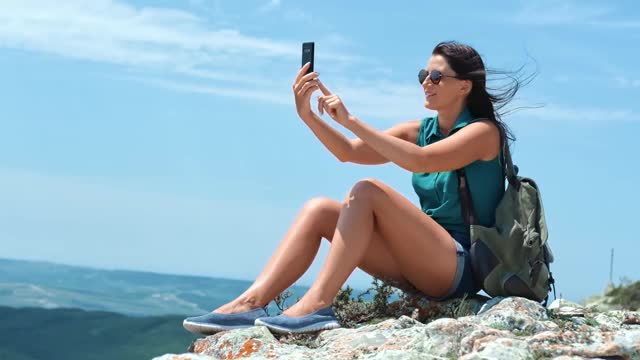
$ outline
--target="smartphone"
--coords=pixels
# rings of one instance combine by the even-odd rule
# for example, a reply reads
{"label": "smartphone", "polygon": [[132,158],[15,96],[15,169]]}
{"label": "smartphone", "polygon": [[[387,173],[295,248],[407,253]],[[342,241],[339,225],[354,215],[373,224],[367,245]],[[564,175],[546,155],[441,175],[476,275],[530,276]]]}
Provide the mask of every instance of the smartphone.
{"label": "smartphone", "polygon": [[308,62],[310,62],[310,66],[307,70],[306,74],[310,73],[314,71],[314,42],[306,42],[302,44],[302,66]]}

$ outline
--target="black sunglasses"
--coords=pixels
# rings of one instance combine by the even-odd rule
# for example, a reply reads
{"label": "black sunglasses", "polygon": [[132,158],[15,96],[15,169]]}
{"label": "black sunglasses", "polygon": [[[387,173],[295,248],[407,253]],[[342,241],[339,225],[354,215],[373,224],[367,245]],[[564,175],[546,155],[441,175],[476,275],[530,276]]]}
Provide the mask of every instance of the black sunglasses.
{"label": "black sunglasses", "polygon": [[441,72],[437,70],[433,70],[430,72],[424,69],[421,69],[418,74],[418,79],[421,85],[422,84],[423,84],[427,78],[428,77],[431,81],[433,84],[437,85],[441,81],[442,77],[450,77],[459,79],[459,77],[458,76],[446,75],[442,74]]}

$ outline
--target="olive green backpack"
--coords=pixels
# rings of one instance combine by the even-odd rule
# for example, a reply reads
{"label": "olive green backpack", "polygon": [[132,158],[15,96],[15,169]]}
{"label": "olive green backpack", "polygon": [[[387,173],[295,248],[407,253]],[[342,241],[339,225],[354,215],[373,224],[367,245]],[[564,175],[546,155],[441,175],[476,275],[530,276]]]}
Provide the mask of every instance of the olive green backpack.
{"label": "olive green backpack", "polygon": [[555,283],[549,265],[553,260],[553,255],[547,241],[548,234],[540,192],[533,179],[517,176],[517,168],[513,165],[507,141],[504,140],[501,161],[504,175],[508,182],[507,188],[495,211],[495,223],[493,227],[486,227],[476,224],[473,207],[464,168],[457,170],[461,203],[464,218],[469,227],[471,245],[470,250],[472,265],[476,282],[489,296],[519,296],[547,304],[548,295],[552,285],[555,299]]}

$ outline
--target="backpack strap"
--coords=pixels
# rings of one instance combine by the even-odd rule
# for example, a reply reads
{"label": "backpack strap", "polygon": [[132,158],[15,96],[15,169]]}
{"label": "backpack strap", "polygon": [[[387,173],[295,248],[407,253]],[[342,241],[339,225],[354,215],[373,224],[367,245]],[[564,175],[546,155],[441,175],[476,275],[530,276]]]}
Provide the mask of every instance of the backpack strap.
{"label": "backpack strap", "polygon": [[520,182],[517,177],[517,172],[515,167],[513,164],[509,148],[507,139],[501,135],[502,147],[503,169],[503,174],[506,178],[510,185],[519,191],[520,186]]}
{"label": "backpack strap", "polygon": [[[553,277],[550,267],[550,263],[548,257],[548,253],[547,246],[543,246],[543,256],[545,264],[547,267],[549,272],[548,283],[548,291],[550,292],[553,287],[554,300],[558,299],[557,298],[556,295],[555,280]],[[547,305],[548,300],[549,296],[549,292],[544,300],[543,306],[546,307]]]}
{"label": "backpack strap", "polygon": [[[464,167],[456,170],[459,183],[459,194],[463,217],[467,225],[475,224],[476,218],[465,172]],[[520,181],[518,180],[516,168],[513,163],[506,136],[500,130],[501,154],[503,177],[506,178],[510,185],[518,191],[520,187]],[[468,124],[482,120],[488,120],[485,118],[478,118],[473,120]],[[449,136],[456,132],[459,128],[452,131]]]}
{"label": "backpack strap", "polygon": [[466,177],[464,168],[456,170],[458,178],[459,186],[458,188],[463,218],[467,226],[471,225],[476,224],[476,218],[471,196]]}
{"label": "backpack strap", "polygon": [[[466,175],[465,172],[465,167],[456,170],[459,186],[458,185],[460,203],[461,203],[462,216],[467,226],[467,231],[470,231],[469,226],[476,224],[476,217]],[[477,118],[468,123],[470,124],[477,121],[486,120],[486,118]],[[454,130],[448,135],[450,136],[457,131],[461,129],[459,128]],[[505,176],[505,166],[502,167],[503,177]],[[501,141],[503,137],[501,133]],[[509,162],[511,159],[509,155]],[[513,173],[513,166],[511,170]],[[502,162],[504,165],[505,161]]]}

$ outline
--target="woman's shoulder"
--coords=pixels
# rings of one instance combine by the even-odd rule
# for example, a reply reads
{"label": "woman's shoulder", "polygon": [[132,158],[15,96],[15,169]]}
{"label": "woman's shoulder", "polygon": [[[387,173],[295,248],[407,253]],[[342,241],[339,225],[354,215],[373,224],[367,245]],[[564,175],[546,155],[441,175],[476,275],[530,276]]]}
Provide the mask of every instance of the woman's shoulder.
{"label": "woman's shoulder", "polygon": [[479,119],[474,119],[468,122],[469,123],[464,126],[466,127],[470,126],[477,127],[481,127],[497,134],[500,135],[501,130],[499,124],[495,121],[485,118],[477,118]]}
{"label": "woman's shoulder", "polygon": [[474,143],[484,148],[482,160],[487,161],[494,159],[501,153],[502,136],[500,127],[496,122],[488,119],[478,119],[471,121],[460,129],[462,131],[468,132],[468,134],[474,134],[474,138],[479,139]]}

